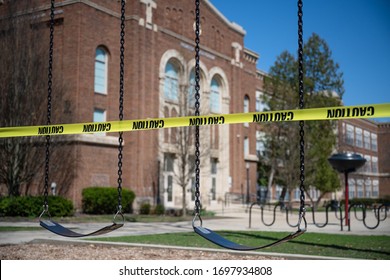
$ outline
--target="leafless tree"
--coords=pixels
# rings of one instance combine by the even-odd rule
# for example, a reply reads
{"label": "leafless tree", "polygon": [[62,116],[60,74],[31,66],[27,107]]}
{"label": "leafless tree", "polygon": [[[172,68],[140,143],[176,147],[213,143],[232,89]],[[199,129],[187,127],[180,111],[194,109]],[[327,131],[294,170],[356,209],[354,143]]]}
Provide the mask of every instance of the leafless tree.
{"label": "leafless tree", "polygon": [[[0,47],[2,54],[0,58],[0,127],[9,127],[39,125],[46,125],[47,87],[47,73],[49,38],[47,18],[38,16],[32,12],[30,1],[10,1],[0,7]],[[41,137],[18,137],[14,138],[0,138],[0,186],[8,196],[18,196],[24,194],[34,194],[42,192],[43,173],[45,157],[45,139]],[[52,175],[50,181],[56,181],[59,193],[66,193],[72,180],[73,167],[72,146],[66,139],[57,136],[52,138],[52,150],[50,171]],[[54,70],[53,81],[53,96],[52,121],[60,123],[71,121],[71,111],[64,87]]]}
{"label": "leafless tree", "polygon": [[[182,194],[181,200],[182,204],[182,214],[183,216],[187,215],[187,192],[189,191],[194,192],[193,186],[190,186],[191,180],[194,180],[195,174],[194,175],[195,167],[195,127],[190,126],[171,128],[169,139],[166,139],[169,144],[163,144],[161,148],[165,151],[167,147],[174,155],[175,159],[174,163],[175,167],[173,170],[173,181],[181,188]],[[194,115],[194,103],[193,96],[191,93],[191,85],[181,85],[179,89],[179,94],[178,101],[175,107],[176,114],[177,117]],[[206,158],[210,151],[210,144],[205,136],[206,132],[209,127],[200,127],[202,136],[200,140],[202,148],[200,158]],[[207,111],[201,108],[202,113]]]}

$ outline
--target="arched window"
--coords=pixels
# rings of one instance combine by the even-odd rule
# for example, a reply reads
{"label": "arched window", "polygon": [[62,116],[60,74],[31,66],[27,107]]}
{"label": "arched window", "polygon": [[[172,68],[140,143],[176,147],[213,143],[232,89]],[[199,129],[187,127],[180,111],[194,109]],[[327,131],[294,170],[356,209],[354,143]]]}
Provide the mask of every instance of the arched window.
{"label": "arched window", "polygon": [[219,113],[221,112],[220,105],[220,84],[218,80],[214,78],[213,78],[211,82],[210,95],[210,111],[213,113]]}
{"label": "arched window", "polygon": [[164,91],[164,97],[169,100],[178,102],[179,84],[179,78],[177,66],[176,68],[174,64],[168,62],[165,68],[165,72]]}
{"label": "arched window", "polygon": [[94,90],[96,93],[100,93],[105,94],[107,93],[107,62],[107,53],[104,49],[100,47],[96,49],[95,56],[95,63],[94,84]]}
{"label": "arched window", "polygon": [[245,94],[244,101],[244,106],[243,110],[244,108],[244,113],[248,113],[249,111],[249,97],[246,95]]}

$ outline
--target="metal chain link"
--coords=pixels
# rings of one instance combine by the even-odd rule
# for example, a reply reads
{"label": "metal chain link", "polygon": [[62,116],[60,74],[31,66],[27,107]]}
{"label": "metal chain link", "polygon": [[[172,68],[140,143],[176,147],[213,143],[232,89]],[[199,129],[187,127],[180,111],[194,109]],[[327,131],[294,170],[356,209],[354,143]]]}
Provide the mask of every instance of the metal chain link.
{"label": "metal chain link", "polygon": [[[54,38],[54,24],[55,0],[51,0],[50,15],[50,38],[49,53],[48,76],[48,83],[47,106],[47,125],[51,125],[51,112],[52,90],[52,76],[53,60]],[[50,135],[46,135],[46,140],[45,165],[44,189],[44,206],[43,204],[44,211],[48,211],[48,199],[49,179],[49,175],[50,153]]]}
{"label": "metal chain link", "polygon": [[[195,22],[195,117],[200,115],[200,55],[200,45],[199,47],[200,41],[200,0],[195,0],[195,17],[196,15]],[[195,128],[195,195],[195,215],[200,218],[201,203],[200,200],[200,129],[198,125]]]}
{"label": "metal chain link", "polygon": [[[120,82],[119,105],[119,120],[122,121],[123,119],[123,114],[124,92],[124,53],[125,31],[125,4],[126,0],[121,0],[121,20],[120,43]],[[122,211],[122,181],[123,183],[122,177],[123,171],[122,173],[123,147],[123,132],[119,132],[119,136],[118,140],[119,144],[118,149],[118,177],[117,181],[118,185],[117,189],[118,191],[118,204],[117,211],[120,212]]]}
{"label": "metal chain link", "polygon": [[[298,0],[298,57],[299,93],[299,109],[304,109],[304,85],[303,52],[303,0]],[[305,179],[305,152],[304,129],[304,120],[299,122],[300,129],[299,131],[300,139],[299,143],[300,147],[300,196],[299,225],[298,226],[299,230],[303,218],[306,229],[306,222],[304,217],[306,209],[305,208],[305,189],[304,185]]]}

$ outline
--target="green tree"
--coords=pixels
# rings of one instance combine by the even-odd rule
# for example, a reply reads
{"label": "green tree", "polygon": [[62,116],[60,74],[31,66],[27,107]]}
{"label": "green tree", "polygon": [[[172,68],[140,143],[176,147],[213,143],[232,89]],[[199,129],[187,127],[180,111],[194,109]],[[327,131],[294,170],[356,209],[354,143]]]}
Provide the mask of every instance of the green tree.
{"label": "green tree", "polygon": [[[343,75],[337,63],[333,60],[331,52],[326,42],[316,34],[312,34],[304,46],[304,91],[305,108],[314,108],[334,106],[340,105],[342,96],[344,92],[343,83]],[[307,191],[308,198],[316,205],[326,193],[333,191],[339,187],[338,176],[326,160],[331,154],[336,144],[335,121],[306,121],[305,126],[305,172],[306,178],[305,185],[307,190],[309,185],[321,191],[321,195],[315,203]],[[291,191],[299,185],[299,128],[298,123],[291,123],[281,122],[279,123],[271,123],[265,126],[268,137],[267,152],[272,159],[272,167],[276,170],[274,178],[283,182],[284,188],[281,197],[283,201],[286,193]],[[298,83],[298,63],[296,57],[285,50],[278,58],[270,70],[270,76],[265,82],[266,91],[270,94],[269,106],[271,110],[297,109],[299,104]]]}

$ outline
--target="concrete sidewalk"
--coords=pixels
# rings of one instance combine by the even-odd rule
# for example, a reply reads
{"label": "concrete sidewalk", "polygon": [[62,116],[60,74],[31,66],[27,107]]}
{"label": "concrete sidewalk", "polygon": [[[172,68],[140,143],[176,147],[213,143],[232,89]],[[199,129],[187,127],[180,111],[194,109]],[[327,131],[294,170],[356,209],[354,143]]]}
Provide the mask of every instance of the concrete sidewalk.
{"label": "concrete sidewalk", "polygon": [[[286,214],[276,210],[275,223],[271,226],[265,226],[261,220],[261,213],[259,209],[253,209],[251,227],[249,229],[249,214],[244,206],[233,206],[217,215],[222,218],[214,219],[207,219],[203,220],[203,226],[215,230],[227,230],[238,231],[242,230],[263,231],[272,231],[295,232],[296,228],[290,227],[286,221]],[[362,222],[357,220],[354,215],[351,215],[351,232],[345,225],[342,232],[340,229],[340,221],[338,221],[333,213],[329,213],[329,224],[321,229],[313,224],[311,213],[307,213],[306,218],[308,225],[307,232],[314,232],[340,234],[373,235],[390,235],[390,216],[386,220],[380,222],[379,226],[373,230],[367,229]],[[186,222],[166,223],[127,223],[121,228],[105,235],[106,237],[138,235],[179,232],[189,232],[193,231],[191,221]],[[0,244],[17,244],[30,242],[34,240],[68,241],[73,239],[59,236],[58,236],[46,230],[31,230],[28,231],[0,232]],[[73,223],[63,225],[78,232],[82,232],[86,233],[91,232],[110,224],[109,220],[107,224],[97,223]],[[13,223],[0,221],[0,227],[10,226],[31,227],[40,227],[39,223],[23,222],[19,222]],[[273,219],[273,211],[264,211],[264,219],[265,223],[271,223]],[[373,213],[368,213],[366,221],[369,226],[374,226],[376,223]],[[317,223],[321,224],[325,222],[325,213],[318,213],[316,216]],[[289,220],[291,224],[296,224],[298,219],[297,214],[289,215]],[[76,238],[81,241],[84,238]]]}

